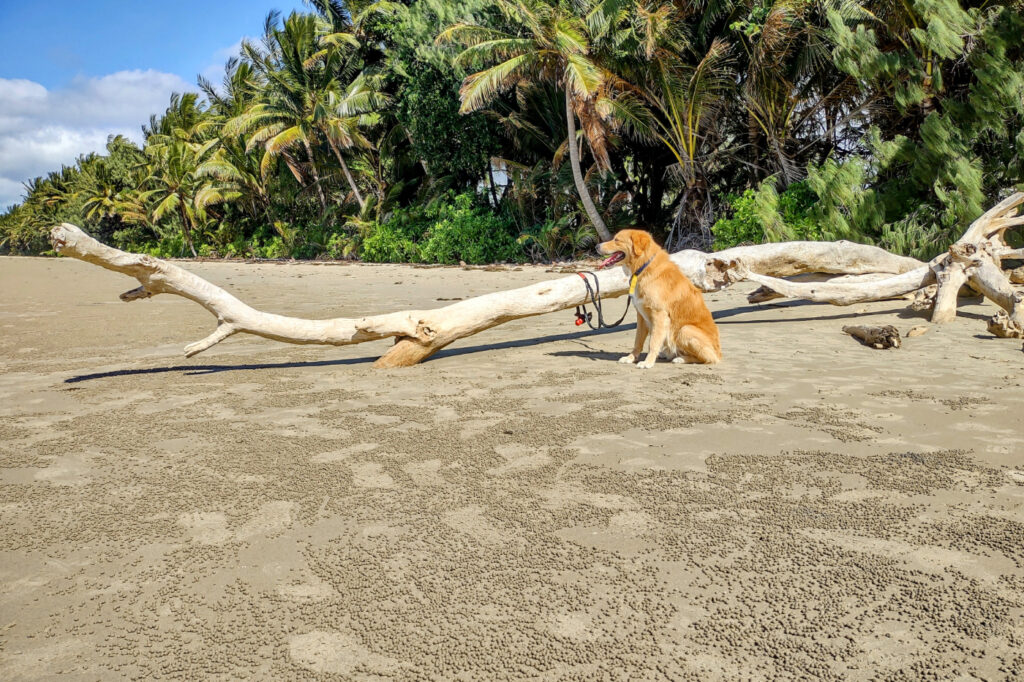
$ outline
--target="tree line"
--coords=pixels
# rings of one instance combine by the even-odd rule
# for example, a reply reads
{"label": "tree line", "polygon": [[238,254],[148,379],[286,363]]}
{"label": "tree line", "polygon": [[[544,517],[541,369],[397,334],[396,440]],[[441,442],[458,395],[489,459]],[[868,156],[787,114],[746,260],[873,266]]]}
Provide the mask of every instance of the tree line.
{"label": "tree line", "polygon": [[199,77],[196,92],[172,95],[168,108],[144,125],[142,147],[121,136],[109,138],[106,150],[26,183],[24,200],[0,215],[0,251],[45,254],[49,227],[63,221],[76,223],[108,244],[161,256],[297,257],[360,258],[373,261],[483,262],[570,258],[622,226],[646,226],[670,249],[790,239],[853,239],[923,258],[941,252],[984,207],[1024,184],[1024,20],[1019,2],[932,0],[419,0],[308,0],[309,12],[267,15],[262,39],[243,42],[218,85]]}

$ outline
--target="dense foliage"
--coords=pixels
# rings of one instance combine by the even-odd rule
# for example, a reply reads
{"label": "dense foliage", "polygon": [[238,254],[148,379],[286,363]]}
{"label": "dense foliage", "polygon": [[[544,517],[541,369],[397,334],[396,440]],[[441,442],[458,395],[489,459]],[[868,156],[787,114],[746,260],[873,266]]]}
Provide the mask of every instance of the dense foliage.
{"label": "dense foliage", "polygon": [[1024,183],[1024,19],[1018,2],[937,0],[699,0],[661,3],[657,0],[412,0],[406,3],[358,0],[309,0],[310,12],[268,16],[263,40],[244,43],[219,86],[200,79],[197,92],[173,96],[167,110],[145,124],[142,149],[122,137],[110,138],[105,155],[92,155],[26,184],[25,200],[0,215],[0,249],[14,253],[46,253],[46,230],[59,221],[73,222],[115,246],[162,256],[357,257],[375,261],[478,262],[562,258],[592,247],[596,236],[626,225],[645,225],[670,247],[715,247],[782,239],[854,238],[924,258],[938,252],[987,206]]}

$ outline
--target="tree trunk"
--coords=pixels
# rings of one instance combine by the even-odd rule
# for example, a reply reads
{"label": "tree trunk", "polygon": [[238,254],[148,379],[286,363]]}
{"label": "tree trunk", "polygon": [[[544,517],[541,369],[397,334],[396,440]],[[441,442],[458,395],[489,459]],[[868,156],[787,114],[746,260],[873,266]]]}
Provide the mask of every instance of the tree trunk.
{"label": "tree trunk", "polygon": [[350,171],[339,149],[331,138],[327,136],[329,144],[335,154],[358,203],[361,210],[365,208],[365,201],[361,195]]}
{"label": "tree trunk", "polygon": [[179,196],[179,207],[183,223],[183,234],[186,242],[191,252],[193,257],[197,257],[197,253],[192,240],[191,229],[185,208],[183,199]]}
{"label": "tree trunk", "polygon": [[488,166],[488,173],[489,189],[493,205],[496,209],[499,201],[497,195],[493,172],[493,162],[489,157],[487,162]]}
{"label": "tree trunk", "polygon": [[313,176],[322,208],[322,212],[325,212],[327,206],[326,197],[321,184],[319,174],[317,171],[312,149],[308,141],[303,136],[303,144],[309,157],[310,171]]}
{"label": "tree trunk", "polygon": [[575,121],[570,91],[567,86],[565,97],[568,138],[567,142],[570,156],[570,162],[576,187],[588,217],[594,226],[598,234],[603,241],[611,240],[612,236],[600,215],[585,184],[580,165],[580,158]]}
{"label": "tree trunk", "polygon": [[[425,174],[428,179],[432,179],[428,162],[422,158],[418,158],[420,164],[423,169]],[[407,139],[415,152],[415,142],[410,130],[403,125],[403,130],[405,131]]]}

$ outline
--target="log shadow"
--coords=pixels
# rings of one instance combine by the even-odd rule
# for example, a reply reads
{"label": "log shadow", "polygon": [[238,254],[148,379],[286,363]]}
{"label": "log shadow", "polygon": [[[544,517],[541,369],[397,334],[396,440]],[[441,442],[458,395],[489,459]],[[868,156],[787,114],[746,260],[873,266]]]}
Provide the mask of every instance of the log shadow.
{"label": "log shadow", "polygon": [[[919,312],[908,309],[896,315],[902,319],[921,319],[927,322],[930,321],[931,311],[929,310]],[[986,321],[992,316],[984,314],[966,311],[959,307],[956,312],[956,316],[976,320]]]}
{"label": "log shadow", "polygon": [[[309,368],[369,364],[377,360],[376,355],[363,357],[315,361],[301,361],[270,363],[213,364],[197,365],[177,365],[149,368],[113,370],[104,372],[78,375],[65,379],[63,383],[72,384],[99,379],[180,372],[184,376],[199,376],[224,372],[271,369]],[[635,329],[635,323],[621,325],[612,329],[592,330],[536,337],[511,341],[455,348],[443,349],[423,362],[429,362],[435,359],[453,357],[486,351],[500,350],[533,346],[556,341],[575,340],[591,336],[596,336]]]}
{"label": "log shadow", "polygon": [[64,384],[70,384],[97,379],[178,372],[185,376],[199,376],[229,371],[235,371],[335,366],[372,363],[376,358],[370,357],[316,361],[305,361],[270,363],[247,363],[231,365],[226,364],[190,365],[179,365],[150,368],[114,370],[110,371],[90,374],[77,375],[64,380]]}
{"label": "log shadow", "polygon": [[635,330],[636,323],[624,324],[612,328],[596,330],[588,329],[584,331],[544,336],[497,343],[447,349],[440,351],[424,362],[429,362],[435,359],[450,357],[490,350],[500,350],[533,346],[558,341],[578,340],[583,338],[600,336],[625,331]]}
{"label": "log shadow", "polygon": [[753,304],[713,312],[712,316],[717,324],[728,325],[760,324],[765,323],[826,321],[868,317],[874,315],[898,314],[900,310],[906,310],[904,306],[858,313],[853,311],[831,315],[818,315],[788,318],[778,317],[759,317],[755,319],[741,320],[734,320],[724,319],[736,316],[759,312],[769,312],[773,309],[813,306],[837,307],[830,304],[807,301],[795,301],[785,304]]}

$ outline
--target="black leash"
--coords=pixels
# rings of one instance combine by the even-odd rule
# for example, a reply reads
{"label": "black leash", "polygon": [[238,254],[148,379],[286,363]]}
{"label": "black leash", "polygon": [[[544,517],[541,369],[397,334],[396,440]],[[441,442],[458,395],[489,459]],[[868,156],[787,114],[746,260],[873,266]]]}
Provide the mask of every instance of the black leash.
{"label": "black leash", "polygon": [[[584,322],[594,331],[604,328],[612,328],[621,324],[625,318],[631,303],[631,295],[627,299],[627,305],[621,317],[616,322],[608,324],[604,321],[602,305],[600,297],[600,284],[596,273],[589,271],[576,272],[583,280],[592,304],[597,312],[597,326],[592,321],[593,314],[586,309],[586,296],[583,304],[576,306],[576,319],[575,324],[580,327]],[[594,277],[592,285],[587,275]]]}

